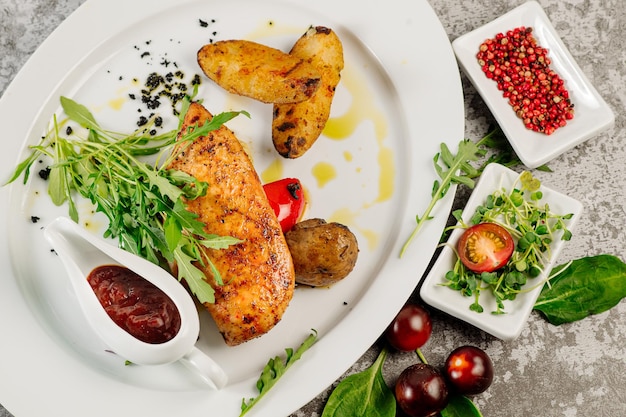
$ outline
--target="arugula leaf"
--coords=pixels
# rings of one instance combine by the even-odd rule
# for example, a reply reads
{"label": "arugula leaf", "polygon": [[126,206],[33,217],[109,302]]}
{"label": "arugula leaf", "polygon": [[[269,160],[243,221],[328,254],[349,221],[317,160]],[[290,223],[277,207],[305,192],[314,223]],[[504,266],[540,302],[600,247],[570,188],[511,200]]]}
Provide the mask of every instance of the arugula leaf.
{"label": "arugula leaf", "polygon": [[342,380],[334,390],[328,400],[321,417],[396,417],[396,402],[394,394],[384,381],[382,374],[382,368],[387,355],[387,349],[382,349],[373,365],[361,372],[349,376]]}
{"label": "arugula leaf", "polygon": [[25,185],[28,180],[30,173],[30,168],[35,161],[36,161],[40,154],[40,152],[32,152],[29,157],[27,157],[23,162],[19,163],[12,175],[3,185],[6,185],[11,183],[21,176],[24,175],[23,182]]}
{"label": "arugula leaf", "polygon": [[180,223],[172,216],[168,216],[164,222],[164,234],[168,249],[173,252],[179,245],[180,241],[182,238],[182,232]]}
{"label": "arugula leaf", "polygon": [[[480,176],[486,166],[490,163],[498,163],[508,167],[522,164],[513,150],[502,130],[497,126],[488,132],[485,136],[475,143],[467,139],[462,140],[459,144],[456,156],[452,153],[445,143],[441,143],[439,152],[433,158],[434,166],[439,179],[434,181],[431,194],[432,200],[422,216],[416,215],[416,225],[413,231],[402,247],[400,253],[401,258],[412,241],[419,232],[426,220],[432,219],[430,214],[437,202],[445,196],[450,188],[454,184],[464,185],[473,190],[475,183],[474,179]],[[541,165],[537,170],[551,172],[550,168],[546,165]],[[477,168],[470,163],[481,159],[485,160]],[[488,156],[488,150],[495,151]]]}
{"label": "arugula leaf", "polygon": [[94,117],[90,111],[83,105],[78,103],[73,100],[61,95],[60,100],[63,110],[69,118],[78,123],[84,128],[97,130],[99,127]]}
{"label": "arugula leaf", "polygon": [[422,216],[416,216],[416,225],[413,231],[403,246],[400,253],[401,258],[415,237],[419,232],[426,221],[430,219],[430,214],[438,201],[446,195],[452,184],[463,184],[473,189],[475,183],[474,178],[478,175],[478,171],[468,162],[478,160],[482,152],[477,144],[469,140],[463,140],[459,143],[457,154],[453,155],[445,143],[440,144],[440,152],[436,154],[433,160],[435,169],[441,181],[436,181],[432,193],[432,199]]}
{"label": "arugula leaf", "polygon": [[610,309],[619,303],[626,295],[626,264],[614,255],[598,255],[575,260],[568,264],[560,265],[554,268],[551,273],[551,277],[542,290],[534,306],[549,322],[555,325],[577,321],[594,314],[598,314]]}
{"label": "arugula leaf", "polygon": [[257,397],[251,398],[247,401],[244,399],[242,400],[240,417],[246,414],[275,384],[282,375],[298,360],[302,357],[303,353],[309,349],[316,341],[317,337],[317,332],[312,328],[312,332],[305,340],[295,352],[290,348],[285,349],[286,354],[286,358],[285,362],[278,356],[269,360],[267,364],[264,368],[256,384],[259,394]]}
{"label": "arugula leaf", "polygon": [[204,273],[193,264],[197,260],[193,257],[188,255],[181,247],[177,247],[173,252],[174,258],[177,265],[179,279],[184,279],[192,292],[198,299],[202,303],[214,303],[214,289],[206,282]]}
{"label": "arugula leaf", "polygon": [[224,249],[232,245],[243,242],[239,239],[228,236],[207,235],[208,239],[202,240],[199,241],[199,244],[207,248],[214,249]]}
{"label": "arugula leaf", "polygon": [[[68,118],[61,123],[74,122],[87,129],[87,137],[81,138],[77,132],[68,137],[61,136],[55,114],[53,129],[35,146],[31,147],[32,152],[14,171],[9,183],[23,175],[26,181],[32,164],[40,155],[51,158],[48,192],[55,205],[67,204],[70,217],[75,221],[79,220],[73,194],[77,194],[93,203],[96,211],[103,213],[109,220],[109,225],[103,236],[117,238],[120,247],[159,265],[177,261],[178,280],[184,279],[201,303],[214,302],[214,290],[197,265],[207,265],[216,284],[221,285],[223,280],[219,272],[201,248],[223,249],[240,241],[236,239],[208,234],[197,215],[188,211],[182,199],[189,200],[206,194],[208,185],[182,172],[167,169],[167,164],[151,166],[137,157],[159,153],[168,155],[167,162],[176,155],[170,150],[177,144],[191,141],[221,127],[223,123],[245,112],[229,112],[217,115],[208,123],[185,134],[175,130],[153,137],[146,133],[145,126],[130,134],[120,134],[105,130],[99,126],[92,113],[84,106],[66,97],[61,97],[61,105]],[[185,118],[182,113],[179,123]],[[188,97],[183,104],[188,104]]]}
{"label": "arugula leaf", "polygon": [[[497,163],[509,167],[509,168],[523,164],[513,149],[510,143],[499,126],[494,127],[496,128],[490,128],[489,133],[478,142],[479,145],[496,152],[491,154],[481,166],[479,169],[480,173],[486,165],[490,163]],[[546,172],[552,172],[551,168],[548,165],[544,164],[534,169]]]}
{"label": "arugula leaf", "polygon": [[167,197],[172,201],[177,201],[183,193],[181,189],[174,184],[167,178],[163,176],[159,175],[159,171],[155,171],[147,168],[144,172],[148,177],[149,182],[151,186],[157,188],[160,194]]}

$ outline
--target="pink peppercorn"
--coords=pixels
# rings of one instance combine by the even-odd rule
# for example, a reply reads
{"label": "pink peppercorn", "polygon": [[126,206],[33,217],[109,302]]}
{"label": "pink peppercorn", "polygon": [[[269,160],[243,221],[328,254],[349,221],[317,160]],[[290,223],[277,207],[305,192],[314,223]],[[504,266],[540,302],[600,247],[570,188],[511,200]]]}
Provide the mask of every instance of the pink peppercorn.
{"label": "pink peppercorn", "polygon": [[505,33],[498,33],[494,38],[485,40],[480,46],[476,57],[480,66],[486,77],[495,81],[503,96],[508,99],[509,104],[528,129],[548,135],[552,134],[557,129],[566,125],[567,121],[574,117],[574,105],[570,100],[569,95],[564,82],[557,73],[550,68],[551,61],[547,56],[548,50],[540,46],[532,34],[532,28],[518,27]]}

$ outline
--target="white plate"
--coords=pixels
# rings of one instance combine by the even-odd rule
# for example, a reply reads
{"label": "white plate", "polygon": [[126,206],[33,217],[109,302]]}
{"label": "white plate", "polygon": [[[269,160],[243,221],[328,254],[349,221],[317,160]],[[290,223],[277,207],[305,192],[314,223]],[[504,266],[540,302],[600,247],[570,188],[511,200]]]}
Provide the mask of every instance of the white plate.
{"label": "white plate", "polygon": [[[89,107],[102,125],[121,132],[133,129],[138,105],[125,97],[143,86],[143,77],[154,70],[164,73],[161,61],[175,62],[188,78],[200,72],[195,61],[196,50],[211,39],[247,38],[287,50],[310,24],[333,27],[344,43],[346,62],[331,118],[345,128],[358,121],[354,131],[342,140],[321,137],[310,152],[296,161],[281,160],[270,143],[271,106],[228,95],[205,79],[199,95],[214,114],[232,108],[249,110],[253,119],[237,118],[228,124],[249,149],[261,177],[296,176],[302,180],[311,198],[306,217],[320,217],[347,223],[360,240],[360,259],[351,277],[328,289],[299,288],[281,323],[267,335],[238,347],[226,348],[207,315],[203,315],[200,345],[224,366],[231,379],[226,389],[209,392],[178,365],[156,367],[124,366],[122,360],[104,352],[103,347],[87,330],[64,278],[61,264],[42,238],[41,228],[68,209],[51,207],[44,184],[38,177],[36,166],[31,183],[0,188],[0,261],[5,270],[0,279],[0,327],[2,331],[0,402],[18,417],[58,414],[89,417],[135,415],[238,416],[242,398],[256,396],[255,382],[268,359],[302,343],[313,327],[319,332],[319,340],[251,412],[249,416],[286,416],[305,404],[347,370],[375,341],[417,285],[430,260],[448,216],[454,192],[437,206],[434,220],[429,222],[402,260],[397,255],[413,227],[415,215],[426,209],[435,176],[431,161],[442,140],[454,147],[464,136],[462,87],[453,52],[444,30],[426,0],[413,1],[397,0],[383,8],[372,0],[359,3],[359,14],[351,3],[323,0],[318,2],[260,1],[89,0],[62,24],[38,49],[0,99],[0,123],[3,127],[2,177],[7,179],[15,164],[27,154],[24,146],[36,143],[47,127],[53,113],[59,111],[59,96],[66,95]],[[103,229],[103,218],[91,216],[88,204],[79,204],[79,210],[94,232]],[[338,175],[326,183],[316,181],[334,172]],[[425,54],[429,56],[432,65],[422,65]],[[31,222],[31,215],[42,218],[36,225]],[[429,43],[416,43],[414,39],[429,39]],[[201,28],[199,18],[210,24]]]}
{"label": "white plate", "polygon": [[[506,314],[500,315],[491,314],[496,308],[495,299],[489,292],[481,292],[480,302],[485,312],[479,313],[470,310],[469,306],[474,302],[474,298],[463,296],[460,292],[441,285],[445,281],[445,274],[453,268],[457,258],[451,246],[455,246],[464,230],[459,228],[453,231],[420,289],[420,295],[425,302],[436,308],[475,326],[503,340],[513,340],[519,335],[542,288],[541,282],[547,278],[547,274],[551,271],[566,241],[555,239],[550,246],[551,256],[545,265],[544,272],[535,278],[529,280],[523,288],[531,291],[517,295],[515,300],[504,302]],[[510,191],[519,176],[517,172],[498,164],[489,164],[484,170],[463,211],[462,218],[467,225],[478,206],[484,204],[486,197],[499,189]],[[569,230],[573,231],[575,225],[582,213],[582,204],[574,199],[542,185],[543,198],[540,202],[548,204],[552,213],[563,214],[574,214],[566,223]]]}
{"label": "white plate", "polygon": [[[614,114],[584,74],[563,43],[541,6],[536,1],[529,1],[487,24],[454,40],[453,49],[462,68],[490,109],[521,161],[529,168],[534,168],[544,164],[581,143],[593,137],[614,124]],[[565,87],[569,90],[571,99],[574,104],[574,118],[550,136],[535,132],[526,128],[498,89],[496,83],[485,76],[477,62],[476,54],[481,43],[496,35],[522,26],[532,27],[534,35],[540,45],[548,49],[548,55],[552,61],[551,66],[565,82]]]}

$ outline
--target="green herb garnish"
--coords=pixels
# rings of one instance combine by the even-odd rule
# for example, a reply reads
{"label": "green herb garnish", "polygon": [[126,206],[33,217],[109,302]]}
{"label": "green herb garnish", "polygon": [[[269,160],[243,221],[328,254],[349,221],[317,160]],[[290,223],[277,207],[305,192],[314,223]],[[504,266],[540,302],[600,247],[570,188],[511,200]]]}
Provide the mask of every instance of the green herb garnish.
{"label": "green herb garnish", "polygon": [[304,341],[295,352],[292,348],[285,349],[286,355],[286,360],[284,361],[278,356],[269,360],[265,366],[256,384],[259,393],[258,397],[250,398],[247,402],[245,398],[242,400],[240,417],[246,414],[275,384],[279,379],[296,361],[300,359],[304,352],[308,350],[316,341],[317,337],[317,332],[313,329],[312,332]]}
{"label": "green herb garnish", "polygon": [[[532,176],[530,172],[524,171],[509,191],[501,189],[487,196],[484,205],[478,206],[470,221],[470,225],[487,222],[496,223],[507,229],[517,243],[510,260],[503,268],[492,272],[475,273],[466,268],[457,255],[454,268],[445,275],[447,282],[442,284],[460,292],[466,296],[474,296],[475,300],[470,309],[477,312],[484,311],[479,299],[481,291],[490,291],[495,298],[497,308],[493,314],[504,314],[504,300],[514,300],[527,282],[528,278],[538,277],[544,270],[544,265],[550,258],[550,244],[557,238],[567,241],[571,239],[572,233],[567,229],[566,220],[571,218],[572,214],[563,215],[552,213],[548,204],[541,203],[540,181]],[[461,218],[461,210],[453,212],[462,227],[468,227]]]}
{"label": "green herb garnish", "polygon": [[[500,128],[496,127],[488,132],[485,136],[475,143],[468,139],[464,139],[459,143],[456,155],[452,153],[445,143],[441,143],[439,152],[433,157],[434,167],[439,179],[434,181],[431,196],[431,202],[421,216],[417,215],[415,228],[401,249],[400,257],[402,257],[427,220],[431,219],[431,213],[438,201],[444,198],[450,188],[454,184],[464,185],[471,189],[475,187],[475,179],[480,176],[485,167],[491,163],[497,163],[509,167],[520,164],[520,160],[515,154]],[[484,157],[483,163],[475,167],[471,163],[477,161]],[[544,165],[538,170],[551,171],[548,167]]]}
{"label": "green herb garnish", "polygon": [[[205,195],[208,185],[183,172],[166,169],[175,156],[170,152],[175,143],[187,143],[216,129],[242,112],[230,112],[217,115],[209,122],[200,127],[195,126],[176,139],[190,100],[184,101],[178,129],[156,136],[148,135],[146,126],[128,135],[108,131],[102,128],[86,107],[66,97],[61,97],[61,105],[68,119],[58,123],[55,116],[53,128],[37,145],[31,147],[32,152],[16,169],[9,183],[23,175],[26,184],[32,164],[43,156],[51,159],[48,181],[48,194],[55,205],[68,204],[69,216],[75,221],[79,220],[74,195],[77,194],[91,201],[96,211],[104,214],[110,221],[104,236],[118,239],[121,248],[145,258],[156,264],[176,263],[179,281],[184,279],[200,302],[214,303],[214,290],[205,279],[205,274],[194,264],[208,265],[216,282],[221,285],[222,278],[202,249],[207,248],[222,249],[240,241],[234,238],[209,234],[204,231],[204,224],[197,220],[197,215],[187,211],[184,202]],[[63,137],[59,129],[70,121],[79,124],[86,132],[82,138],[74,129],[67,129]],[[149,155],[158,155],[157,162],[153,164],[145,162],[139,158]],[[157,163],[166,154],[162,164]]]}
{"label": "green herb garnish", "polygon": [[339,383],[330,396],[321,417],[346,417],[361,416],[394,417],[396,413],[396,400],[392,391],[386,384],[382,375],[382,368],[387,355],[387,349],[382,349],[374,363],[363,371],[348,376]]}
{"label": "green herb garnish", "polygon": [[594,314],[599,314],[612,308],[620,302],[626,295],[626,264],[616,256],[610,255],[596,255],[575,260],[553,268],[550,279],[544,286],[534,306],[549,322],[555,325],[577,321]]}
{"label": "green herb garnish", "polygon": [[[388,354],[388,349],[383,347],[374,363],[366,369],[358,373],[350,375],[343,379],[332,392],[326,404],[321,417],[392,417],[396,416],[397,404],[393,390],[386,383],[383,377],[382,370]],[[459,394],[451,393],[449,402],[445,409],[441,411],[441,417],[483,417],[474,403],[468,398]],[[418,348],[415,352],[421,363],[427,364],[426,358]]]}
{"label": "green herb garnish", "polygon": [[469,140],[464,140],[459,143],[457,155],[453,155],[445,143],[441,143],[440,150],[433,159],[435,169],[441,181],[437,180],[434,183],[431,195],[432,199],[422,216],[416,215],[416,226],[402,248],[399,256],[402,257],[413,240],[417,235],[426,221],[430,219],[430,215],[436,204],[440,200],[446,195],[452,184],[463,184],[473,189],[475,182],[473,178],[479,175],[478,171],[468,162],[478,160],[483,153],[477,144]]}
{"label": "green herb garnish", "polygon": [[449,398],[449,402],[445,409],[440,412],[440,417],[483,417],[482,414],[472,400],[465,396],[456,394],[452,394]]}

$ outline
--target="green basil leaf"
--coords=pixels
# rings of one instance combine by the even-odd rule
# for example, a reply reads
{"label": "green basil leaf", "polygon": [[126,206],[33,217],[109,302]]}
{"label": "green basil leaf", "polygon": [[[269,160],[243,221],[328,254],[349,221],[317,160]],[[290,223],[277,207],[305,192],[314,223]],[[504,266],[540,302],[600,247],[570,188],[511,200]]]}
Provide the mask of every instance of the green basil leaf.
{"label": "green basil leaf", "polygon": [[468,398],[464,396],[456,395],[451,395],[449,401],[449,402],[445,409],[440,412],[441,417],[482,417],[481,413],[474,403]]}
{"label": "green basil leaf", "polygon": [[557,272],[561,273],[546,283],[533,308],[540,311],[549,322],[555,325],[577,321],[594,314],[600,313],[608,310],[618,304],[622,298],[626,297],[626,264],[614,255],[598,255],[574,260],[569,266],[561,265],[553,269],[551,276]]}
{"label": "green basil leaf", "polygon": [[349,376],[342,380],[332,393],[322,413],[322,417],[396,417],[396,402],[394,394],[386,384],[382,376],[382,368],[388,351],[383,349],[372,366],[364,371]]}

